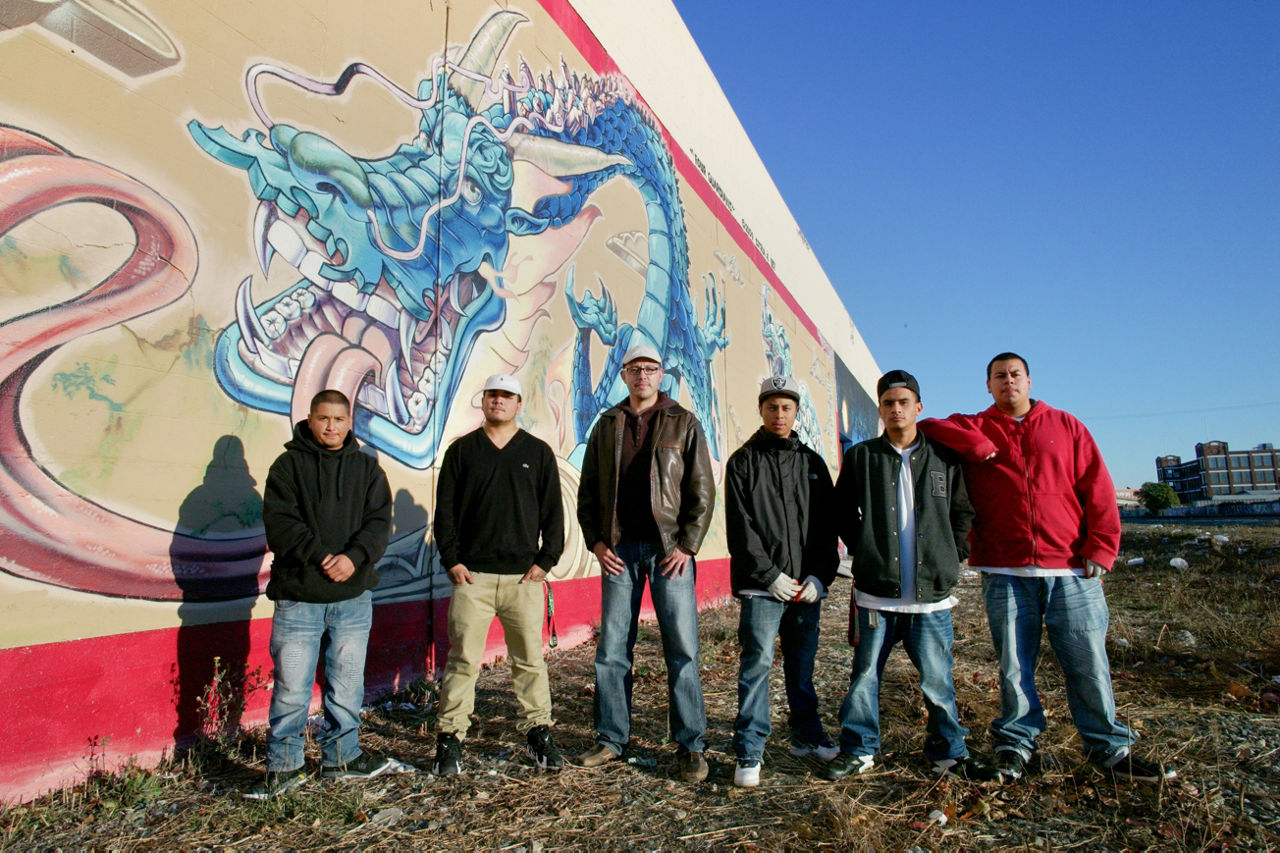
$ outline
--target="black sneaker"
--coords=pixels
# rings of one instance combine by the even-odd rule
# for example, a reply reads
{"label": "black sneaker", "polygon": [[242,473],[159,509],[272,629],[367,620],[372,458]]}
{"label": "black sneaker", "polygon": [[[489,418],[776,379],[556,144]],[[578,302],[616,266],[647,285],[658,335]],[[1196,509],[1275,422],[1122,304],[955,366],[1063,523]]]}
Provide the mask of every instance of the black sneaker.
{"label": "black sneaker", "polygon": [[433,774],[439,776],[446,776],[457,775],[461,770],[461,743],[456,734],[449,732],[442,732],[437,737],[437,744],[436,755],[432,770]]}
{"label": "black sneaker", "polygon": [[1123,779],[1154,784],[1176,778],[1177,774],[1175,768],[1148,761],[1129,752],[1107,768],[1117,779]]}
{"label": "black sneaker", "polygon": [[544,725],[538,725],[529,730],[527,734],[527,754],[536,766],[544,770],[558,770],[564,767],[565,762],[554,742],[548,727]]}
{"label": "black sneaker", "polygon": [[307,776],[303,767],[294,770],[278,772],[268,771],[264,778],[243,794],[244,799],[257,800],[271,800],[300,787],[306,782]]}
{"label": "black sneaker", "polygon": [[1011,749],[1004,749],[996,752],[995,757],[995,769],[1001,778],[1001,782],[1011,782],[1019,780],[1027,771],[1027,761],[1018,751]]}
{"label": "black sneaker", "polygon": [[983,761],[971,756],[955,759],[948,759],[934,762],[933,767],[937,773],[973,782],[987,782],[996,781],[1001,775],[997,769]]}
{"label": "black sneaker", "polygon": [[363,752],[361,755],[342,766],[331,766],[323,768],[322,773],[323,778],[330,780],[343,780],[370,779],[387,772],[394,767],[392,760],[386,757],[378,757]]}
{"label": "black sneaker", "polygon": [[826,765],[824,769],[825,778],[832,781],[838,780],[849,775],[860,775],[868,772],[874,768],[874,755],[857,755],[841,752],[838,756]]}

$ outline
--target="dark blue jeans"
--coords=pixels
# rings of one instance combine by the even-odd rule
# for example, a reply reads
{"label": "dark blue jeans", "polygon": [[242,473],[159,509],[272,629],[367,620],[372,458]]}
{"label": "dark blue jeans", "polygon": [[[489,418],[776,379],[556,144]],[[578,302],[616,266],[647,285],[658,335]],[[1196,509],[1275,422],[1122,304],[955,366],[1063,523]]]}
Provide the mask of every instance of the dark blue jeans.
{"label": "dark blue jeans", "polygon": [[669,727],[671,737],[684,751],[704,751],[706,719],[699,669],[698,617],[695,593],[696,562],[690,559],[682,575],[664,578],[657,567],[664,556],[656,543],[623,539],[614,550],[627,567],[619,575],[602,574],[602,608],[600,632],[595,660],[596,682],[594,713],[597,741],[621,755],[630,739],[634,653],[643,589],[648,582],[661,636],[668,677]]}
{"label": "dark blue jeans", "polygon": [[929,761],[964,758],[968,755],[965,739],[969,731],[959,722],[952,673],[953,626],[950,609],[923,614],[905,614],[859,608],[860,641],[855,651],[850,687],[840,709],[842,728],[840,743],[842,752],[857,755],[875,755],[880,749],[879,701],[880,683],[888,657],[894,646],[900,641],[921,676],[921,688],[928,713],[924,754]]}
{"label": "dark blue jeans", "polygon": [[813,684],[813,672],[819,632],[820,603],[781,602],[771,597],[743,596],[740,600],[741,607],[738,636],[741,647],[738,686],[739,709],[734,728],[733,745],[738,760],[760,760],[771,729],[769,702],[769,679],[774,657],[775,640],[779,639],[783,656],[784,684],[790,712],[788,720],[793,743],[812,746],[818,744],[825,736],[818,713],[818,701]]}

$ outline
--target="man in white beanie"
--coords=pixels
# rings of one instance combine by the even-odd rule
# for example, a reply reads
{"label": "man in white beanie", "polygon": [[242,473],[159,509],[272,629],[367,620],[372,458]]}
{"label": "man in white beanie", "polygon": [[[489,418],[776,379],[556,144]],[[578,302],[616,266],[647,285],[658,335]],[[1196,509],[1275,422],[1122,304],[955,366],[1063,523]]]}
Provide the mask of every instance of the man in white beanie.
{"label": "man in white beanie", "polygon": [[461,770],[461,744],[471,723],[478,671],[494,615],[500,620],[510,658],[514,690],[521,712],[518,730],[527,736],[527,755],[540,769],[560,769],[564,762],[551,737],[552,714],[548,675],[542,651],[546,576],[562,555],[564,535],[560,482],[555,456],[549,445],[515,425],[522,403],[521,386],[513,376],[495,373],[484,384],[482,402],[485,424],[453,442],[446,452],[438,479],[434,537],[453,586],[448,621],[450,648],[438,706],[436,756],[432,770],[437,775],[454,775]]}
{"label": "man in white beanie", "polygon": [[578,515],[583,534],[601,565],[602,615],[595,663],[596,689],[593,703],[597,746],[577,759],[583,767],[597,767],[625,753],[630,737],[634,645],[643,589],[648,582],[659,626],[668,676],[669,730],[677,746],[678,776],[692,784],[705,779],[710,771],[704,757],[706,717],[700,681],[695,557],[710,523],[715,487],[708,446],[697,418],[660,390],[663,374],[658,350],[645,340],[631,345],[623,357],[622,375],[629,392],[627,399],[603,412],[587,443],[578,495]]}

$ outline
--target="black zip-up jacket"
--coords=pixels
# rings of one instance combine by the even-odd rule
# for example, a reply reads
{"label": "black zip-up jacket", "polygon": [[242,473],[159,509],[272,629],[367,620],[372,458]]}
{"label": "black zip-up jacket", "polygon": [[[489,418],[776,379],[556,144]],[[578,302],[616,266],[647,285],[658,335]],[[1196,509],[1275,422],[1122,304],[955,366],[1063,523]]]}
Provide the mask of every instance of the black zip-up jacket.
{"label": "black zip-up jacket", "polygon": [[[676,544],[689,554],[696,554],[709,527],[715,496],[715,485],[707,442],[695,415],[677,404],[658,410],[651,425],[652,457],[649,482],[650,499],[664,554],[670,554]],[[623,436],[627,417],[620,403],[602,413],[587,442],[577,497],[577,513],[585,541],[592,548],[597,541],[614,548],[622,536],[617,514],[617,496]]]}
{"label": "black zip-up jacket", "polygon": [[833,500],[834,488],[824,459],[793,435],[782,439],[762,427],[728,458],[725,491],[726,529],[731,560],[731,585],[735,596],[746,590],[766,590],[782,572],[799,581],[812,574],[827,588],[834,579],[839,562]]}
{"label": "black zip-up jacket", "polygon": [[[359,451],[359,443],[352,432],[339,449],[330,450],[317,443],[305,419],[295,425],[293,438],[285,444],[286,450],[271,466],[265,486],[263,514],[267,543],[273,557],[266,594],[269,599],[327,603],[351,599],[376,586],[380,577],[374,566],[386,550],[390,529],[391,495],[386,476],[375,458]],[[356,569],[348,580],[336,583],[325,576],[320,565],[326,554],[346,554]]]}
{"label": "black zip-up jacket", "polygon": [[[883,598],[902,598],[898,512],[897,483],[902,468],[901,455],[885,435],[856,444],[846,452],[836,486],[840,535],[849,550],[856,589]],[[918,447],[912,452],[910,473],[914,488],[916,523],[916,601],[932,604],[947,598],[958,579],[960,561],[969,555],[967,537],[975,514],[967,493],[958,455],[920,434]]]}

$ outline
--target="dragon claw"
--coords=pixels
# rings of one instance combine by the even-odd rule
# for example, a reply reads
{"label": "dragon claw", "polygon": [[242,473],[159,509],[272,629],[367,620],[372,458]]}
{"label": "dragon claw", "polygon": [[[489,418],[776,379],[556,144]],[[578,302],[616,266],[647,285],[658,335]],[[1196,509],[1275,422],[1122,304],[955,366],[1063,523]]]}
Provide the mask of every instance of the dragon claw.
{"label": "dragon claw", "polygon": [[573,288],[573,273],[571,269],[566,278],[566,296],[574,323],[582,331],[595,331],[604,345],[611,346],[616,342],[618,327],[618,318],[616,306],[602,279],[597,275],[601,295],[595,298],[590,290],[586,290],[580,300],[575,296]]}

